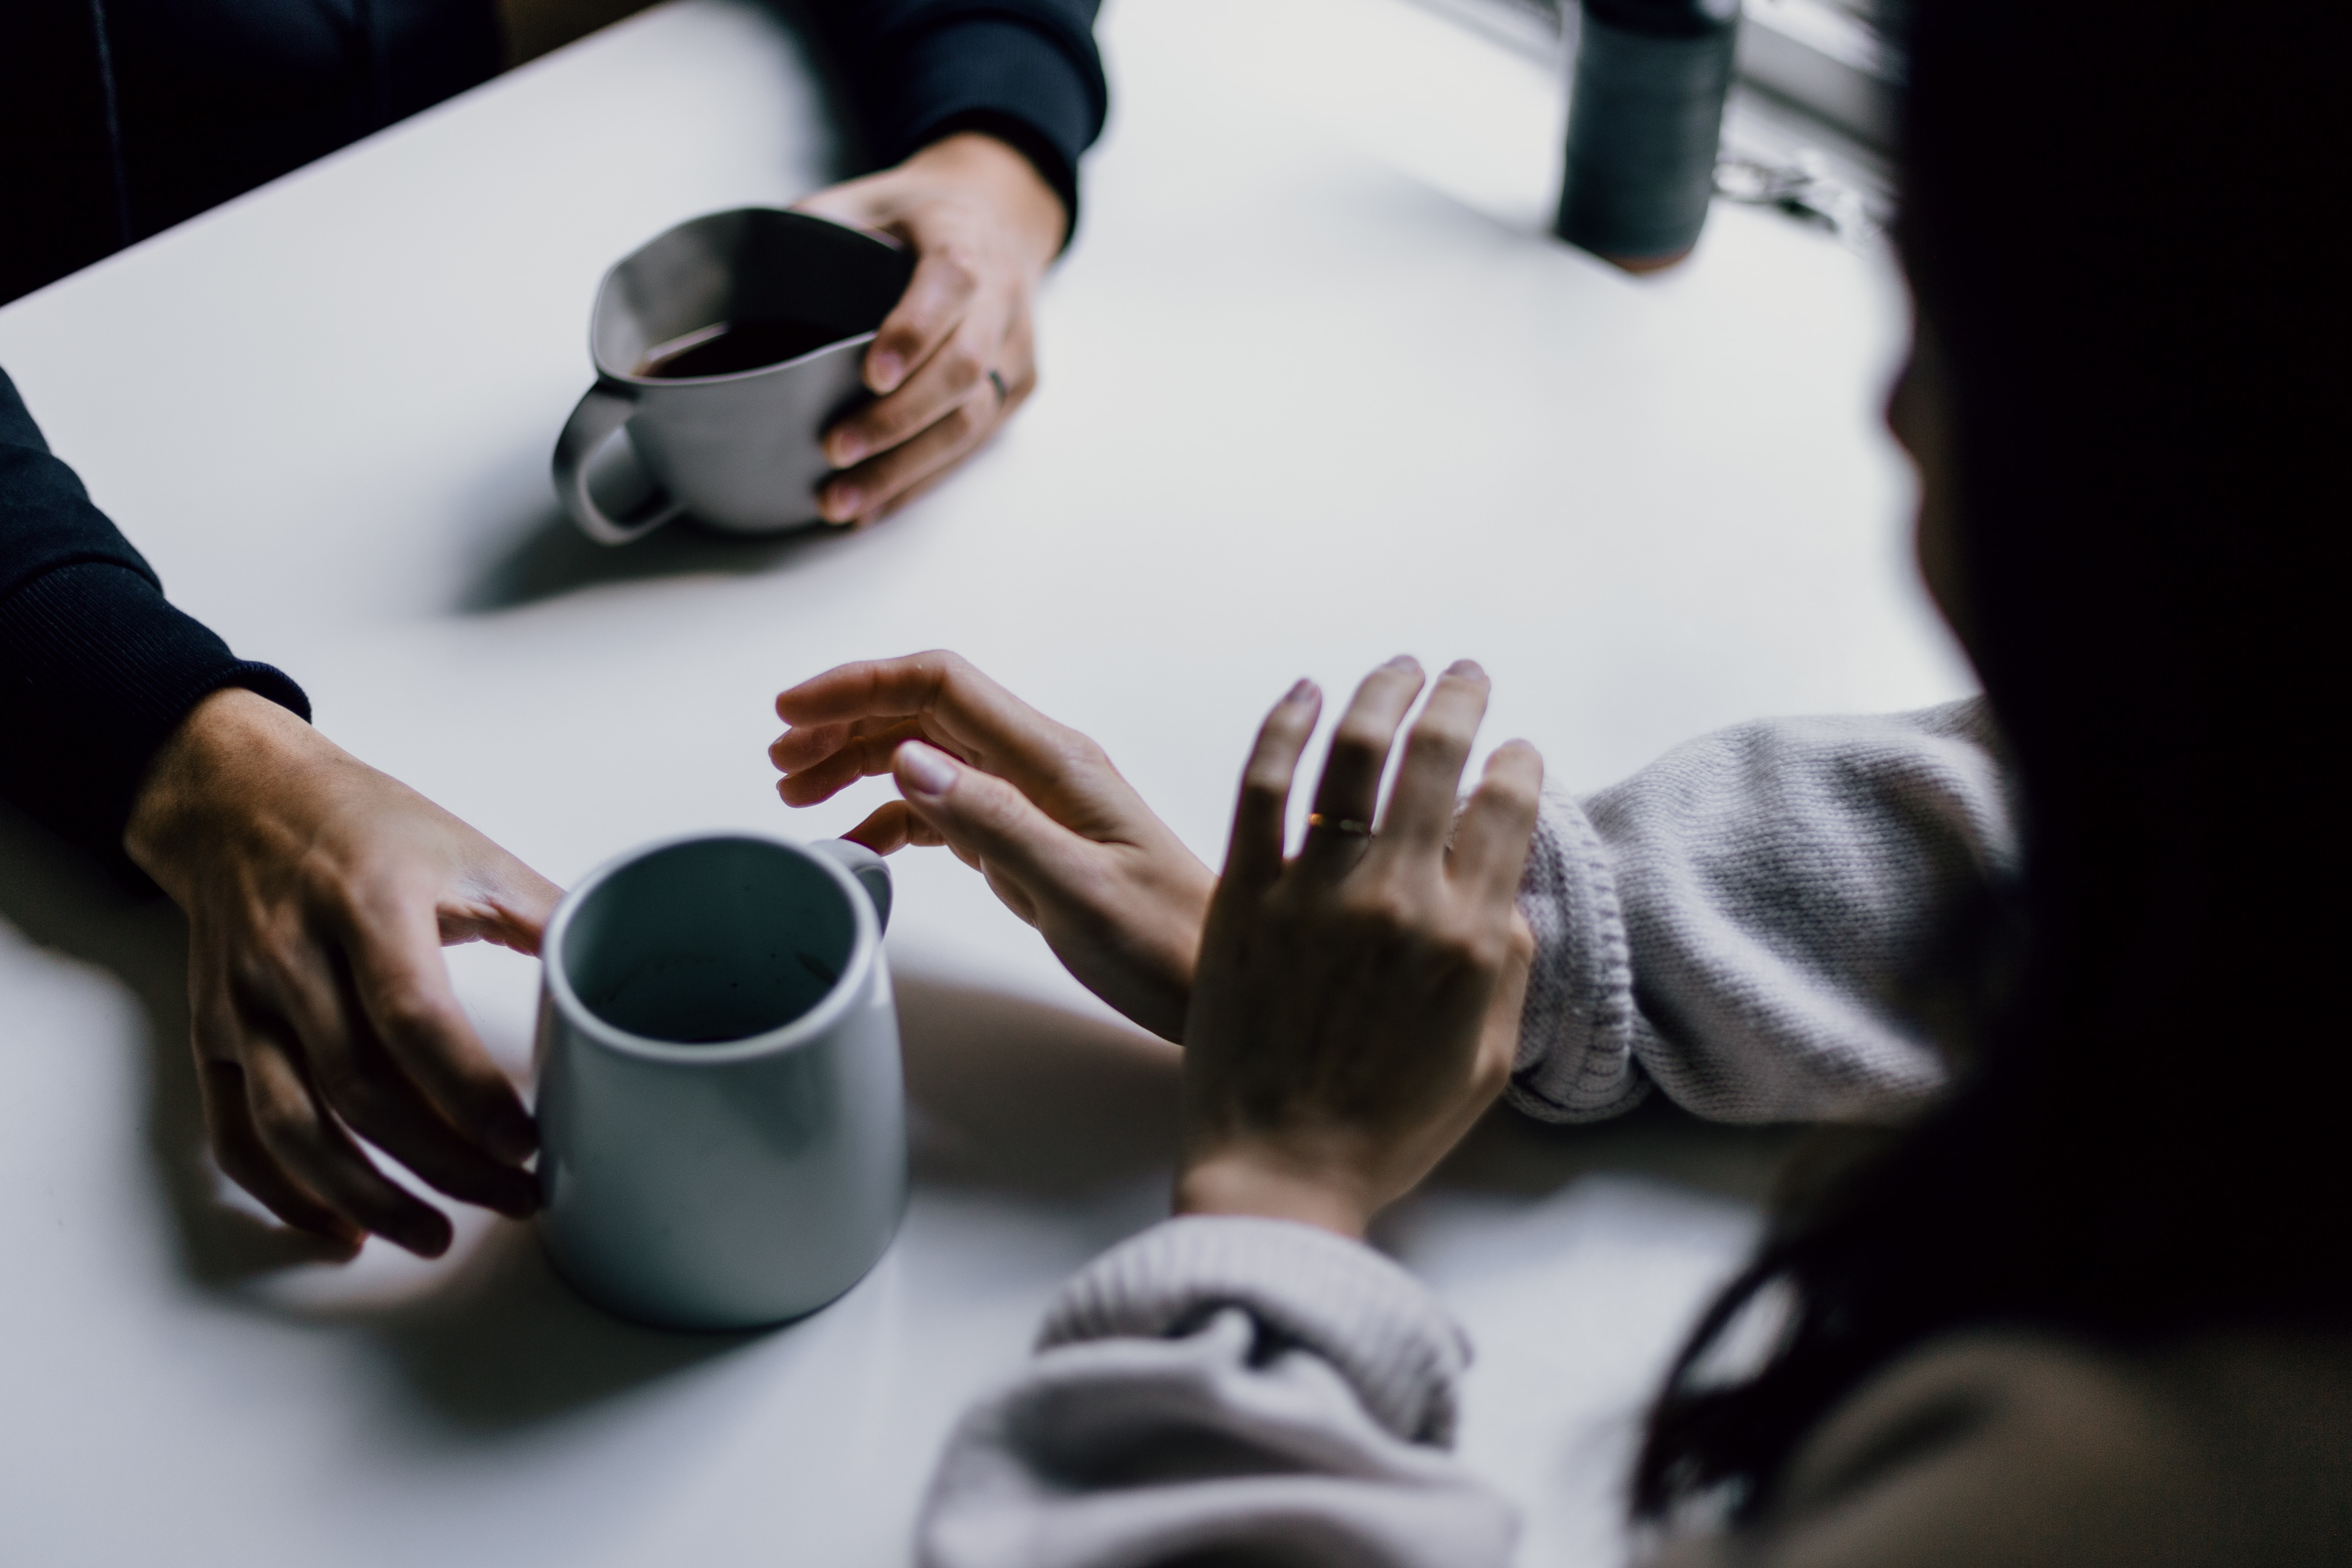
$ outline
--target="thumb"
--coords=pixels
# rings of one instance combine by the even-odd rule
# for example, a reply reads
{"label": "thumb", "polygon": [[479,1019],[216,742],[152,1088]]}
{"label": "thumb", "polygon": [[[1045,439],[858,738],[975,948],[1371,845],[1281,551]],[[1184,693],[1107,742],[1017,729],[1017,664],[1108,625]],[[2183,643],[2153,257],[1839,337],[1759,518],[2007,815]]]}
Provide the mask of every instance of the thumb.
{"label": "thumb", "polygon": [[961,855],[1034,890],[1048,890],[1066,879],[1058,872],[1068,831],[1052,820],[1010,782],[966,765],[937,748],[911,740],[900,744],[893,757],[893,773],[908,808]]}

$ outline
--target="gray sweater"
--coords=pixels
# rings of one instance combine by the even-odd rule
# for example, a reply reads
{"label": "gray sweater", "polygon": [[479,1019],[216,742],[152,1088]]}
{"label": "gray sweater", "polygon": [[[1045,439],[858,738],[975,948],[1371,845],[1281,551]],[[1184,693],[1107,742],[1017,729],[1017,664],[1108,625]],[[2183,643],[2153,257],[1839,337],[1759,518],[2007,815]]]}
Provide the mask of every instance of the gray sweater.
{"label": "gray sweater", "polygon": [[[1753,723],[1696,741],[1583,804],[1547,795],[1519,900],[1538,941],[1510,1097],[1525,1111],[1559,1121],[1601,1118],[1635,1105],[1655,1082],[1688,1109],[1723,1120],[1899,1119],[1945,1081],[1930,1026],[1956,938],[2016,872],[2014,814],[1982,702],[1971,700],[1906,716]],[[1155,1563],[1252,1542],[1283,1563],[1477,1564],[1505,1562],[1516,1530],[1510,1509],[1447,1458],[1466,1342],[1433,1299],[1371,1249],[1295,1224],[1228,1218],[1174,1220],[1109,1253],[1065,1288],[1025,1370],[969,1415],[948,1447],[921,1528],[922,1561],[935,1568],[1053,1568]]]}
{"label": "gray sweater", "polygon": [[[1259,1568],[1507,1568],[1516,1542],[1515,1511],[1446,1453],[1465,1346],[1443,1308],[1404,1271],[1368,1248],[1288,1221],[1198,1216],[1168,1221],[1103,1256],[1059,1293],[1030,1364],[967,1415],[950,1440],[918,1527],[922,1568],[1119,1568],[1230,1562]],[[2317,1568],[2352,1561],[2352,1336],[2214,1335],[2131,1356],[2042,1336],[2008,1332],[1947,1335],[1896,1361],[1833,1409],[1800,1448],[1768,1515],[1735,1531],[1696,1528],[1656,1542],[1649,1568]]]}
{"label": "gray sweater", "polygon": [[1518,900],[1538,942],[1509,1100],[1527,1113],[1553,1121],[1592,1121],[1630,1109],[1657,1083],[1682,1107],[1717,1121],[1894,1121],[1918,1106],[1946,1081],[1932,1024],[1954,1005],[1990,913],[1999,906],[2018,871],[2016,801],[1981,698],[1904,715],[1760,721],[1697,739],[1580,805],[1548,791]]}

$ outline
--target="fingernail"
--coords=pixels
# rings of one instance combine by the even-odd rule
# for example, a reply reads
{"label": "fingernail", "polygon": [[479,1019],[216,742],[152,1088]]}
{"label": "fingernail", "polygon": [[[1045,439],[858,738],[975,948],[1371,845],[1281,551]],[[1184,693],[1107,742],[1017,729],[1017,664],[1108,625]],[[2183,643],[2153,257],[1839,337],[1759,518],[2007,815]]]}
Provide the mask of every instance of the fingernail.
{"label": "fingernail", "polygon": [[864,500],[859,490],[853,485],[836,484],[827,487],[822,498],[822,508],[828,521],[839,524],[854,521]]}
{"label": "fingernail", "polygon": [[1481,666],[1473,659],[1465,658],[1454,661],[1445,672],[1450,676],[1469,679],[1484,679],[1486,674]]}
{"label": "fingernail", "polygon": [[1409,654],[1400,654],[1386,661],[1381,668],[1402,671],[1412,671],[1419,669],[1418,661]]}
{"label": "fingernail", "polygon": [[867,377],[869,387],[877,393],[886,394],[895,388],[902,372],[901,362],[897,354],[885,351],[877,351],[869,356],[867,363]]}
{"label": "fingernail", "polygon": [[845,468],[853,465],[866,455],[867,447],[861,439],[854,436],[845,434],[835,437],[832,443],[829,460],[835,468]]}
{"label": "fingernail", "polygon": [[1313,679],[1303,678],[1292,687],[1282,700],[1286,703],[1302,703],[1312,698],[1316,693],[1317,689]]}
{"label": "fingernail", "polygon": [[896,763],[901,784],[919,795],[934,797],[944,795],[956,783],[956,771],[942,754],[918,742],[908,742],[901,745],[897,754]]}

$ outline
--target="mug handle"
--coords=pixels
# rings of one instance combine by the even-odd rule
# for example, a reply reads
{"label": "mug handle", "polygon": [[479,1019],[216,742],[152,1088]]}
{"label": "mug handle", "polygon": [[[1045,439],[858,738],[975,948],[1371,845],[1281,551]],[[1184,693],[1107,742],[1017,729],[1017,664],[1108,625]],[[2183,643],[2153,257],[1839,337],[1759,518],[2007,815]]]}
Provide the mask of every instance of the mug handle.
{"label": "mug handle", "polygon": [[599,384],[590,388],[575,406],[555,445],[551,471],[558,496],[570,516],[590,538],[606,545],[626,544],[661,526],[684,510],[684,502],[667,497],[644,518],[624,523],[610,517],[594,503],[585,475],[590,458],[623,427],[636,410],[634,398]]}
{"label": "mug handle", "polygon": [[806,847],[840,864],[857,881],[874,903],[880,926],[887,931],[893,900],[893,881],[886,858],[866,847],[843,837],[812,843]]}

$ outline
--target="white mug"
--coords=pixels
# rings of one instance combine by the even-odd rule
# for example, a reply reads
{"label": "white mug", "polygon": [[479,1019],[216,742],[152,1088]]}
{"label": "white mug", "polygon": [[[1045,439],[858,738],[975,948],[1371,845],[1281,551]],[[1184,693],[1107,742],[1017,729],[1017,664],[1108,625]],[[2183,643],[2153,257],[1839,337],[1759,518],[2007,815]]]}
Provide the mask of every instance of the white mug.
{"label": "white mug", "polygon": [[617,858],[590,874],[562,900],[544,932],[542,995],[537,1037],[542,1238],[559,1270],[585,1295],[625,1317],[668,1327],[725,1330],[775,1322],[810,1313],[850,1289],[887,1249],[904,1207],[907,1181],[903,1084],[894,998],[880,942],[891,899],[888,868],[874,852],[842,839],[809,846],[748,832],[670,837]]}

